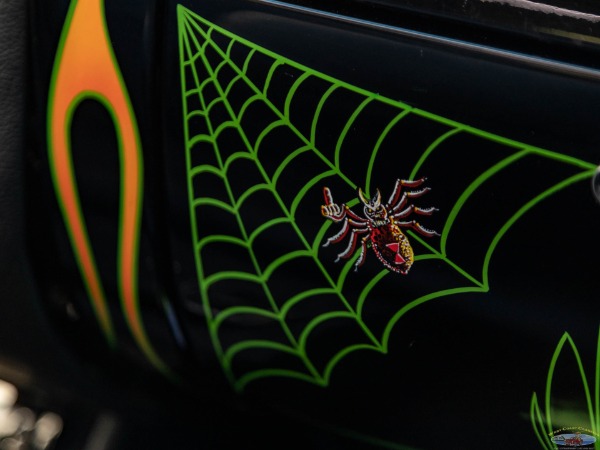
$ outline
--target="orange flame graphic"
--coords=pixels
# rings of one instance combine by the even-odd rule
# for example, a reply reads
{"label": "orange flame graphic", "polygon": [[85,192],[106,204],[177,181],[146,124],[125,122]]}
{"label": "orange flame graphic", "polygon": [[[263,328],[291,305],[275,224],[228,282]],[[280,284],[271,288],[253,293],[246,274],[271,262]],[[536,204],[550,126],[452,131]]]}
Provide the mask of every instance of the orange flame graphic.
{"label": "orange flame graphic", "polygon": [[158,368],[164,369],[163,364],[152,348],[139,315],[137,276],[137,265],[142,198],[143,167],[140,141],[134,113],[112,49],[105,21],[103,0],[72,0],[56,58],[49,98],[48,123],[49,157],[55,187],[66,225],[80,270],[100,325],[109,343],[114,346],[116,338],[101,280],[99,276],[81,208],[72,160],[70,133],[71,121],[75,110],[83,99],[94,99],[103,104],[112,115],[118,137],[120,158],[121,199],[119,213],[118,271],[119,279],[119,289],[124,315],[134,338],[149,360]]}

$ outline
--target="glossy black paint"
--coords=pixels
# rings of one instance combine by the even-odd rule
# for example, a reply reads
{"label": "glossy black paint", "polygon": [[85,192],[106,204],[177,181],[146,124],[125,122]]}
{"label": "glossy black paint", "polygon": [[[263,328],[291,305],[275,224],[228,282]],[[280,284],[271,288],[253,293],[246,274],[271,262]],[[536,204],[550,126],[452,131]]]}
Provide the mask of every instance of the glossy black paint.
{"label": "glossy black paint", "polygon": [[[231,438],[222,438],[231,427],[242,426],[249,435],[247,446],[282,448],[373,448],[405,445],[417,449],[534,448],[538,445],[528,417],[530,394],[543,391],[549,359],[565,329],[571,333],[586,361],[594,362],[599,310],[593,296],[600,288],[596,272],[600,211],[589,185],[580,183],[542,202],[513,227],[493,257],[491,271],[491,292],[433,301],[412,310],[395,330],[388,355],[358,353],[340,363],[327,389],[272,378],[252,384],[242,396],[233,395],[216,361],[202,314],[198,314],[198,292],[189,225],[181,109],[175,1],[106,2],[106,13],[113,44],[140,126],[146,172],[140,282],[143,294],[143,315],[153,342],[185,380],[181,390],[175,390],[163,405],[180,405],[187,418],[177,414],[168,420],[186,424],[217,410],[222,422],[212,424],[209,441],[216,448],[226,448]],[[441,17],[432,18],[425,35],[410,29],[410,13],[398,30],[254,2],[204,0],[181,3],[234,33],[297,62],[357,86],[499,135],[591,161],[599,161],[600,72],[581,63],[600,59],[596,47],[574,48],[581,56],[575,62],[563,57],[572,47],[565,43],[555,49],[529,36],[496,31],[477,25],[494,42],[510,42],[510,48],[484,47],[485,35],[476,42],[448,41],[442,32],[457,25]],[[47,96],[52,64],[68,1],[32,1],[30,10],[31,88],[28,166],[29,243],[37,280],[49,315],[56,320],[65,342],[75,347],[78,357],[117,378],[135,379],[148,370],[130,340],[124,322],[117,325],[124,344],[116,358],[107,352],[94,325],[53,194],[47,169],[45,133]],[[74,121],[75,162],[83,191],[84,211],[115,316],[119,318],[114,275],[114,235],[118,188],[115,138],[105,111],[90,102],[79,110]],[[471,156],[483,150],[467,142],[463,158],[428,174],[433,185],[432,204],[443,204],[444,187],[433,180],[452,180],[448,173],[463,174]],[[185,338],[178,340],[164,313],[162,298],[172,305]],[[530,177],[554,177],[554,167],[534,164],[526,170]],[[529,181],[515,178],[494,188],[519,194]],[[190,438],[180,437],[191,448],[201,447],[202,437],[177,425],[177,430]],[[382,180],[393,179],[396,167],[387,167],[379,174]],[[159,387],[171,393],[167,381],[152,381],[147,389]],[[233,404],[232,424],[222,409],[222,402]],[[563,380],[564,397],[572,395],[573,380]],[[414,272],[419,282],[433,285],[439,281]],[[528,52],[529,46],[545,49],[544,58]],[[567,251],[568,262],[557,261],[558,249]],[[488,217],[477,217],[473,223],[485,228]],[[66,314],[70,307],[77,310],[76,320]],[[122,375],[130,359],[134,368]],[[471,251],[466,232],[465,251]]]}

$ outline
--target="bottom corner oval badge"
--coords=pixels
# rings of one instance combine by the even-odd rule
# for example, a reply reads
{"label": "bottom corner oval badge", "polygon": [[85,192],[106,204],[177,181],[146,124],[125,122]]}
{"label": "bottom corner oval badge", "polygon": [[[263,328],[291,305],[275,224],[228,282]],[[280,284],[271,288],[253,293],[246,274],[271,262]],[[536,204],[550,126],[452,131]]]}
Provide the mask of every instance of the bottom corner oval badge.
{"label": "bottom corner oval badge", "polygon": [[553,436],[551,440],[555,444],[559,446],[568,448],[585,447],[593,444],[598,440],[594,436],[578,432],[574,433],[569,433],[561,434]]}

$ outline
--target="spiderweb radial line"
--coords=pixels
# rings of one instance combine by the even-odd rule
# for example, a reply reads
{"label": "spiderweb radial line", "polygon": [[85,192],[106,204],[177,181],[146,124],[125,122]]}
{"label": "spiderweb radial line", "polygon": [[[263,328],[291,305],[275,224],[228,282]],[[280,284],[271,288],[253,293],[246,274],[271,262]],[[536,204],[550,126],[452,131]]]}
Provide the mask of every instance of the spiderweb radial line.
{"label": "spiderweb radial line", "polygon": [[443,255],[436,249],[426,241],[419,235],[411,230],[408,230],[407,233],[410,237],[428,249],[431,253],[432,258],[443,260],[447,264],[451,267],[457,272],[475,285],[482,287],[483,283],[470,274],[457,264],[451,259]]}
{"label": "spiderweb radial line", "polygon": [[440,255],[432,254],[420,253],[422,254],[417,255],[414,257],[415,261],[433,260],[437,259],[441,259],[443,260]]}
{"label": "spiderweb radial line", "polygon": [[[245,314],[271,320],[276,317],[282,327],[294,323],[297,347],[282,341],[261,341],[260,337],[232,343],[236,347],[219,349],[224,368],[235,387],[240,390],[251,381],[270,376],[285,376],[323,386],[328,384],[334,367],[347,355],[358,350],[387,351],[393,328],[408,311],[429,300],[488,291],[488,273],[491,257],[500,240],[523,214],[552,194],[590,176],[593,165],[570,156],[537,148],[488,133],[375,94],[315,71],[243,39],[180,7],[181,34],[180,53],[195,61],[210,82],[195,90],[198,96],[211,96],[198,107],[204,111],[212,105],[206,120],[219,120],[200,138],[188,135],[190,124],[186,122],[186,149],[190,152],[190,137],[200,142],[210,139],[216,156],[221,156],[220,142],[227,141],[227,135],[217,140],[215,134],[234,128],[238,147],[245,147],[214,166],[231,194],[222,206],[234,207],[238,222],[243,225],[243,218],[259,190],[268,194],[268,201],[274,203],[275,216],[239,237],[247,245],[255,263],[255,273],[227,270],[205,277],[202,268],[198,269],[200,285],[205,284],[203,302],[206,309],[209,300],[207,284],[225,283],[236,277],[245,277],[265,289],[280,278],[279,269],[286,270],[302,258],[310,258],[324,278],[313,288],[291,295],[278,292],[274,308],[228,307],[215,316],[207,315],[212,337],[221,344],[218,327],[228,319]],[[302,202],[313,195],[317,184],[327,178],[356,189],[355,178],[364,179],[366,193],[370,190],[375,168],[388,153],[390,136],[403,136],[406,131],[401,121],[408,117],[424,129],[437,133],[426,148],[406,147],[413,153],[419,153],[410,178],[415,179],[425,164],[439,164],[439,159],[461,155],[462,142],[492,144],[490,152],[462,175],[467,187],[447,198],[450,213],[445,220],[439,245],[432,244],[416,232],[406,230],[411,242],[421,247],[414,261],[439,260],[429,267],[463,276],[462,280],[452,274],[451,288],[399,300],[399,310],[380,328],[372,330],[363,320],[366,305],[393,281],[385,269],[366,281],[348,276],[359,256],[357,251],[340,268],[330,271],[319,261],[320,246],[332,222],[326,222],[309,235],[303,233],[295,217],[305,206]],[[525,164],[514,164],[525,157],[540,157],[583,169],[585,173],[579,173],[538,194],[546,185],[530,185],[532,199],[506,220],[511,210],[497,212],[503,225],[491,241],[482,242],[482,254],[455,255],[459,264],[448,257],[447,246],[451,235],[454,243],[462,236],[454,223],[466,214],[464,205],[479,208],[477,192],[487,195],[491,185],[487,182],[507,168],[518,170]],[[315,370],[271,368],[246,369],[238,376],[231,369],[235,356],[243,352],[266,347],[293,349],[304,364],[314,364],[305,345],[320,325],[330,320],[355,323],[368,339],[365,345],[357,330],[351,337],[357,345],[329,346],[327,351],[338,351]],[[364,174],[344,172],[351,128],[364,126],[365,117],[381,113],[388,114],[382,133],[363,136],[375,143]],[[263,261],[259,238],[276,227],[300,239],[299,248],[293,246],[273,261]],[[235,166],[236,171],[251,164],[254,188],[236,199],[233,194],[233,163],[243,158],[250,162]],[[298,179],[292,199],[277,192],[284,175],[306,161],[315,168]],[[297,323],[290,311],[304,311],[301,304],[314,298],[328,305],[316,316]],[[320,134],[332,116],[331,108],[338,99],[343,100],[346,110],[336,118],[334,135]],[[292,122],[297,107],[299,112],[310,108],[312,119]],[[182,88],[186,118],[192,117],[187,111],[191,93]],[[184,71],[193,68],[182,56],[182,87],[185,82]],[[315,95],[305,102],[301,93],[314,87]],[[258,111],[265,115],[261,123],[248,115]],[[281,150],[272,148],[273,140],[284,139]],[[329,308],[339,300],[344,307],[333,312]],[[468,272],[478,271],[482,269],[481,280]],[[351,208],[360,202],[355,199],[345,203]],[[502,159],[498,162],[488,162],[499,154]],[[190,192],[190,206],[196,201]],[[206,166],[198,174],[211,171]],[[409,140],[411,146],[419,140]]]}
{"label": "spiderweb radial line", "polygon": [[555,161],[571,165],[580,168],[584,170],[589,170],[597,168],[596,164],[592,164],[588,162],[571,156],[530,146],[525,147],[532,153]]}
{"label": "spiderweb radial line", "polygon": [[[312,250],[312,246],[307,242],[303,234],[294,221],[294,216],[293,211],[289,210],[275,189],[273,181],[269,179],[269,177],[259,160],[257,158],[256,164],[265,180],[273,186],[273,194],[277,200],[283,212],[309,252],[310,255],[332,287],[337,286],[339,287],[339,281],[336,285],[318,258]],[[357,322],[371,341],[372,341],[377,348],[379,343],[368,327],[364,323],[361,318],[358,317],[340,289],[339,288],[337,293],[340,299],[351,314],[356,318]],[[251,146],[243,130],[240,130],[250,150]],[[306,185],[301,191],[301,193],[305,193],[308,189]],[[351,265],[347,265],[344,272],[348,271]]]}
{"label": "spiderweb radial line", "polygon": [[[279,308],[267,283],[266,279],[254,252],[251,248],[249,253],[254,269],[258,276],[262,288],[272,309],[275,313],[286,337],[294,348],[298,349],[298,342],[285,321],[280,319]],[[208,73],[214,80],[215,85],[233,121],[239,125],[234,112],[226,98],[225,93],[219,81],[215,77],[214,72],[204,52],[200,56]],[[301,359],[309,372],[319,380],[321,376],[311,362],[305,355],[298,351],[297,354],[302,356]],[[239,213],[236,218],[243,240],[249,241],[249,236]],[[231,203],[234,204],[235,200],[231,187],[227,179],[225,179],[226,190]],[[248,151],[253,150],[247,138],[240,127],[238,130],[247,147]],[[219,166],[223,171],[223,165],[217,143],[215,143],[215,150]],[[228,369],[232,379],[230,360],[223,359],[223,366]],[[205,284],[210,284],[211,277],[205,278]],[[189,31],[189,21],[186,21],[186,25]],[[208,132],[213,132],[211,125]],[[194,71],[197,78],[197,73],[194,67]],[[204,107],[204,100],[201,99],[202,103]],[[210,301],[207,296],[206,301]]]}
{"label": "spiderweb radial line", "polygon": [[[371,335],[370,330],[366,329],[368,335],[370,335],[370,337],[373,341],[374,339],[374,338],[372,334]],[[378,346],[378,342],[376,345]],[[358,321],[360,322],[359,318]],[[299,231],[300,230],[296,231],[299,232]],[[340,315],[335,315],[338,316]]]}
{"label": "spiderweb radial line", "polygon": [[[577,167],[586,170],[595,168],[598,166],[591,163],[569,155],[552,151],[529,145],[482,130],[461,123],[414,107],[412,111],[415,115],[420,116],[457,129],[456,131],[462,131],[475,136],[480,137],[486,140],[510,147],[516,150],[527,150],[540,156]],[[411,176],[414,176],[415,170]]]}
{"label": "spiderweb radial line", "polygon": [[[306,239],[294,220],[294,216],[276,190],[272,181],[258,158],[256,158],[255,162],[261,174],[266,182],[272,187],[273,193],[284,215],[288,218],[297,236],[301,239],[302,243],[309,252],[311,250],[311,246]],[[362,329],[367,337],[372,341],[374,345],[379,346],[380,344],[371,331],[357,314],[342,292],[337,293],[344,306],[355,318],[358,324]],[[330,285],[336,288],[336,284],[320,261],[317,255],[312,254],[313,260]],[[253,147],[250,143],[243,129],[240,127],[239,132],[249,151],[253,151]],[[264,98],[265,103],[268,103],[273,111],[284,121],[289,122],[282,114],[271,102]],[[234,121],[240,123],[236,117],[233,109],[226,98],[224,98],[224,103]],[[311,146],[312,151],[318,152],[296,129],[296,134],[301,136],[305,144]],[[221,95],[225,95],[217,79],[215,82]],[[214,51],[220,52],[220,48],[213,43],[211,43]],[[232,63],[232,67],[239,73],[239,68]],[[203,33],[200,27],[195,28],[201,33]],[[255,93],[261,92],[255,86]],[[339,170],[333,168],[339,175]]]}
{"label": "spiderweb radial line", "polygon": [[[284,121],[292,132],[306,145],[310,147],[312,151],[342,179],[350,186],[354,189],[358,186],[351,180],[332,162],[315,147],[314,143],[295,127],[289,120],[282,111],[273,104],[266,94],[267,90],[261,91],[251,79],[249,79],[245,72],[232,61],[229,66],[239,75],[243,78],[245,82],[255,93],[254,98],[259,98],[266,105],[270,108],[273,113],[277,115],[278,119]],[[266,84],[270,82],[274,70],[274,66],[278,66],[284,63],[279,59],[277,59],[270,71]],[[226,56],[222,50],[218,46],[211,42],[213,49],[222,57]],[[202,34],[204,38],[208,38],[206,34],[200,27],[196,27],[197,31]],[[374,98],[375,94],[368,93],[370,97]],[[192,25],[196,22],[191,17]],[[399,105],[393,105],[397,107]]]}
{"label": "spiderweb radial line", "polygon": [[[190,61],[194,54],[191,50],[191,44],[189,41],[189,34],[183,31],[187,27],[183,20],[181,15],[178,16],[180,60],[181,62]],[[193,168],[191,158],[191,150],[194,144],[191,141],[190,128],[188,120],[184,121],[184,133],[186,145],[186,163],[188,174]],[[200,283],[199,288],[202,301],[203,310],[208,323],[211,323],[213,319],[213,314],[208,297],[207,288],[203,283]],[[218,359],[223,362],[223,348],[216,332],[209,327],[209,332],[212,344]],[[194,255],[198,280],[204,279],[204,272],[203,263],[199,251],[195,251]],[[194,244],[199,240],[196,214],[190,214],[191,231]],[[191,206],[194,200],[193,177],[187,176],[188,190],[188,201]],[[180,74],[181,80],[182,97],[187,100],[185,67],[182,63],[182,69]],[[229,370],[224,370],[226,376],[232,385],[235,381],[232,374]],[[183,117],[188,116],[188,102],[183,100]],[[194,69],[193,73],[196,86],[198,86],[198,76]],[[208,122],[207,114],[204,114],[205,121]],[[193,68],[193,61],[189,66]],[[187,58],[184,56],[187,51]]]}
{"label": "spiderweb radial line", "polygon": [[[201,291],[203,296],[203,300],[206,305],[210,305],[210,299],[208,293],[208,288],[214,283],[220,279],[219,276],[229,279],[245,279],[252,280],[253,278],[240,273],[225,274],[221,273],[206,278],[201,271],[199,280],[204,279],[204,283],[201,283]],[[267,284],[262,279],[262,271],[253,251],[248,251],[258,279],[271,307],[277,316],[279,309]],[[230,361],[226,359],[218,335],[214,334],[213,328],[209,327],[214,335],[213,341],[219,341],[219,356],[222,362],[222,365],[229,379],[235,384],[235,378],[232,371]],[[285,322],[279,319],[280,324],[286,337],[295,348],[298,348],[298,343]],[[249,237],[245,227],[240,216],[236,214],[236,219],[243,240],[248,241]],[[213,140],[213,146],[220,171],[224,171],[224,166],[219,149],[218,144]],[[224,180],[228,198],[231,204],[235,204],[235,199],[230,185],[226,177]],[[320,377],[313,365],[305,358],[303,358],[305,365],[313,377]],[[214,78],[214,74],[203,52],[199,55],[210,75]],[[188,21],[186,20],[184,25],[195,42],[196,48],[201,49],[202,48],[196,40]],[[212,136],[215,131],[211,122],[207,117],[207,123],[208,131]],[[196,68],[194,65],[192,70],[196,84],[198,85],[200,81]],[[200,95],[200,102],[203,108],[206,109],[206,104],[204,98]],[[202,258],[197,254],[197,259],[202,267]],[[207,318],[212,321],[213,318],[212,313]],[[215,83],[221,89],[220,85],[216,79]],[[198,240],[197,233],[195,237],[196,243]],[[221,91],[221,97],[225,92]],[[191,201],[193,206],[195,201]]]}

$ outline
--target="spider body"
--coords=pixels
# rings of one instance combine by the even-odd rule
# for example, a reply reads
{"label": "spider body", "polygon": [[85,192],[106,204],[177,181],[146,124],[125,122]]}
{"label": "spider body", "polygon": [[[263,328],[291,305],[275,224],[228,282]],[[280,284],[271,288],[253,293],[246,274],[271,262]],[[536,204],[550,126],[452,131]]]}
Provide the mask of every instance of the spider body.
{"label": "spider body", "polygon": [[[408,238],[402,231],[402,228],[411,228],[423,236],[430,237],[439,234],[434,231],[426,229],[414,220],[404,220],[414,213],[420,215],[430,215],[437,210],[433,208],[419,208],[409,203],[409,199],[421,196],[428,192],[430,188],[424,188],[416,190],[411,189],[418,188],[426,181],[425,177],[418,180],[397,180],[393,191],[387,203],[383,204],[379,190],[371,199],[366,198],[361,189],[358,190],[358,196],[363,206],[363,217],[357,214],[344,204],[340,205],[334,203],[331,192],[326,186],[324,190],[325,204],[320,207],[323,216],[335,222],[344,222],[341,230],[325,242],[324,246],[334,243],[339,243],[350,233],[348,245],[344,251],[337,255],[336,262],[342,259],[347,259],[353,256],[360,238],[361,253],[355,264],[355,271],[365,262],[367,248],[371,247],[376,256],[388,270],[402,274],[407,274],[414,262],[414,254]],[[403,192],[403,188],[409,188]]]}
{"label": "spider body", "polygon": [[372,248],[376,256],[384,265],[387,269],[404,274],[407,273],[414,261],[414,254],[408,238],[402,232],[399,226],[392,219],[390,223],[372,228],[370,228],[369,239]]}

